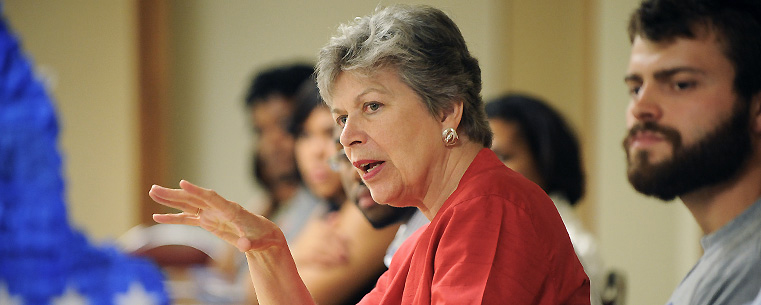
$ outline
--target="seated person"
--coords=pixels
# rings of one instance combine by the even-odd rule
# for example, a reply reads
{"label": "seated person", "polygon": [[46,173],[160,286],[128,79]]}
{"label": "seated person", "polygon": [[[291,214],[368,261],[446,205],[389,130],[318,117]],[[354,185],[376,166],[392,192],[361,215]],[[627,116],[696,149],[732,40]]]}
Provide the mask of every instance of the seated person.
{"label": "seated person", "polygon": [[[297,103],[295,97],[304,82],[311,79],[314,69],[311,65],[297,63],[277,66],[259,71],[253,78],[244,98],[246,110],[249,115],[255,142],[252,154],[252,175],[263,192],[245,205],[247,209],[271,219],[283,230],[287,241],[292,242],[301,232],[310,217],[324,212],[319,199],[305,186],[297,169],[294,154],[294,136],[288,131]],[[205,302],[238,302],[246,297],[247,288],[240,288],[247,283],[247,276],[240,277],[240,269],[245,267],[245,257],[204,230],[183,226],[160,224],[151,226],[136,226],[121,237],[120,242],[127,251],[150,258],[162,266],[182,269],[194,267],[190,276],[180,276],[185,280],[195,282],[195,287],[187,293],[189,298],[195,298]]]}
{"label": "seated person", "polygon": [[599,255],[595,239],[584,227],[573,209],[583,195],[585,180],[580,153],[579,144],[571,129],[559,113],[537,98],[519,94],[506,94],[486,104],[485,109],[494,137],[491,148],[505,165],[521,174],[538,185],[550,196],[559,212],[569,234],[575,250],[591,282],[592,304],[601,304],[600,295],[604,283],[602,262]]}
{"label": "seated person", "polygon": [[294,64],[273,67],[260,72],[253,78],[245,98],[245,103],[256,140],[254,152],[253,175],[256,181],[264,190],[263,198],[257,198],[248,204],[249,209],[274,221],[285,232],[287,241],[292,241],[300,233],[319,201],[304,185],[296,165],[294,153],[295,138],[289,129],[297,105],[296,96],[300,87],[309,80],[315,69],[311,66],[304,64]]}
{"label": "seated person", "polygon": [[[329,159],[336,154],[335,141],[333,137],[334,123],[328,107],[321,100],[315,82],[306,83],[299,95],[299,104],[295,113],[291,131],[296,139],[296,160],[302,177],[314,194],[336,203],[335,211],[323,217],[311,219],[300,236],[293,242],[292,251],[300,275],[315,300],[320,304],[354,304],[373,287],[379,276],[385,269],[383,262],[385,251],[393,238],[398,226],[391,226],[381,230],[375,230],[366,220],[356,205],[347,202],[347,196],[342,185],[341,175],[330,168]],[[325,258],[339,258],[333,263],[326,263]],[[330,255],[331,251],[340,255]]]}

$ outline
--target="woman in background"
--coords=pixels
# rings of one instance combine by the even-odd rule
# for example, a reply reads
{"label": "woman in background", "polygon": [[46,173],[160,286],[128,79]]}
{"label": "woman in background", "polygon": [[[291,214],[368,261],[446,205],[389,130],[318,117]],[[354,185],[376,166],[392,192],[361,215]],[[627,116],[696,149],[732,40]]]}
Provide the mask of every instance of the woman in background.
{"label": "woman in background", "polygon": [[494,137],[491,148],[505,165],[537,184],[547,193],[555,204],[567,229],[576,252],[591,282],[592,304],[600,304],[600,295],[603,284],[603,265],[599,255],[595,239],[585,228],[575,213],[574,208],[584,194],[585,180],[578,141],[572,130],[559,113],[554,110],[544,102],[531,96],[518,94],[507,94],[486,104],[485,108]]}

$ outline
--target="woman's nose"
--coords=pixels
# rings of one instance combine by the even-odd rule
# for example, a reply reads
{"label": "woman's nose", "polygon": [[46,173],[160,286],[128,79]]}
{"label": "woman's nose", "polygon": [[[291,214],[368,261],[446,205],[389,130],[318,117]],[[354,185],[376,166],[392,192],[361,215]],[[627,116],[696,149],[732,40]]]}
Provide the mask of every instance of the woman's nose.
{"label": "woman's nose", "polygon": [[340,142],[344,148],[348,148],[363,143],[364,139],[362,130],[360,124],[355,120],[347,118],[340,135]]}

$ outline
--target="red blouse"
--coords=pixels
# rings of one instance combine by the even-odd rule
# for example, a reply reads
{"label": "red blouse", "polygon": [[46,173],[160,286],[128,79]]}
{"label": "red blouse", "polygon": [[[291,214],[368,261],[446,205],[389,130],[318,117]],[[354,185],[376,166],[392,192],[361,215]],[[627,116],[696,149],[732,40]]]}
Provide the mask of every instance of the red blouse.
{"label": "red blouse", "polygon": [[359,304],[578,304],[590,304],[589,281],[574,251],[567,232],[553,203],[540,187],[503,165],[490,149],[482,149],[466,171],[454,193],[448,198],[430,224],[421,228],[404,243],[396,253],[389,269],[378,281],[376,286]]}

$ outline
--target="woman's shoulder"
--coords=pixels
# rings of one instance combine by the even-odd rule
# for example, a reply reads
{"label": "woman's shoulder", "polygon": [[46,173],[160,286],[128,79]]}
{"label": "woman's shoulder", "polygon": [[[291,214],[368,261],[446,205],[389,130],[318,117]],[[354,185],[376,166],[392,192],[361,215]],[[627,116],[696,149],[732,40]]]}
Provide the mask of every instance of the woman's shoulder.
{"label": "woman's shoulder", "polygon": [[490,202],[495,201],[505,201],[520,206],[524,205],[531,202],[542,201],[552,206],[551,200],[539,186],[524,177],[520,174],[512,170],[501,164],[498,164],[502,166],[496,166],[474,173],[467,181],[462,181],[458,188],[458,192],[453,193],[451,200],[458,202],[462,202],[477,198]]}
{"label": "woman's shoulder", "polygon": [[518,190],[530,193],[538,193],[546,195],[543,190],[535,184],[518,173],[510,169],[501,162],[493,151],[486,149],[482,149],[473,161],[463,176],[455,193],[495,194],[511,194]]}
{"label": "woman's shoulder", "polygon": [[481,151],[463,176],[457,189],[449,198],[443,207],[442,211],[454,212],[490,206],[490,210],[499,209],[518,209],[530,214],[535,214],[537,210],[542,211],[556,210],[551,200],[539,186],[504,165],[491,150]]}

